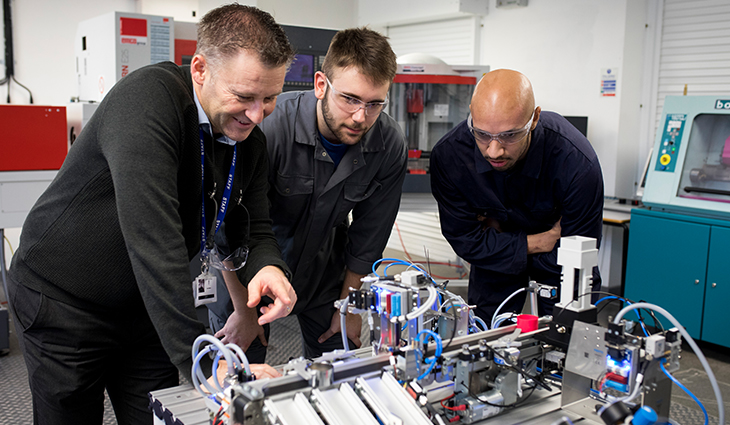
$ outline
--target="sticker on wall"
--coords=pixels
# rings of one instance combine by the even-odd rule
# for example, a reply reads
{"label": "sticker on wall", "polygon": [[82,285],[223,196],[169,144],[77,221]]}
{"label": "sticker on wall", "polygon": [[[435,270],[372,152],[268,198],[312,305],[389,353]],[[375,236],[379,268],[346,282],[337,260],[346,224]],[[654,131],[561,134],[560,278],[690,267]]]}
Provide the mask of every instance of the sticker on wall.
{"label": "sticker on wall", "polygon": [[604,68],[601,72],[601,88],[600,93],[602,97],[615,97],[616,93],[618,73],[618,68]]}

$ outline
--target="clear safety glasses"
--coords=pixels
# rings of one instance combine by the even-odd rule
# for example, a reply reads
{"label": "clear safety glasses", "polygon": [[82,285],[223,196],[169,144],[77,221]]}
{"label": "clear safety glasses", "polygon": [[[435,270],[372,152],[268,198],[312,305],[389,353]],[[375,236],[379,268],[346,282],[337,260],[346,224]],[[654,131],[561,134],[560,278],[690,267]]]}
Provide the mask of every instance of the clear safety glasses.
{"label": "clear safety glasses", "polygon": [[380,113],[388,103],[388,99],[381,102],[364,102],[358,99],[340,92],[334,88],[328,78],[325,77],[328,85],[335,95],[335,103],[344,111],[348,113],[353,114],[363,108],[366,116],[374,116]]}
{"label": "clear safety glasses", "polygon": [[241,269],[246,263],[249,252],[248,246],[242,246],[233,251],[232,253],[225,257],[220,254],[218,246],[214,244],[214,246],[208,254],[208,262],[209,266],[220,270],[235,271]]}
{"label": "clear safety glasses", "polygon": [[[235,271],[240,269],[245,266],[249,253],[249,248],[247,244],[250,236],[250,217],[248,211],[242,202],[242,193],[234,205],[241,208],[245,211],[247,219],[246,234],[243,246],[236,249],[228,255],[224,255],[221,250],[215,242],[215,233],[212,228],[207,238],[206,247],[208,250],[206,258],[202,258],[204,269],[206,265],[220,270]],[[218,206],[213,196],[211,196],[216,206],[216,212]],[[216,226],[213,223],[213,228]]]}
{"label": "clear safety glasses", "polygon": [[467,121],[467,126],[477,140],[483,143],[488,143],[495,138],[501,145],[511,145],[519,142],[525,138],[529,132],[532,125],[535,113],[533,113],[530,119],[524,127],[520,129],[494,134],[488,132],[474,127],[471,114],[469,114]]}

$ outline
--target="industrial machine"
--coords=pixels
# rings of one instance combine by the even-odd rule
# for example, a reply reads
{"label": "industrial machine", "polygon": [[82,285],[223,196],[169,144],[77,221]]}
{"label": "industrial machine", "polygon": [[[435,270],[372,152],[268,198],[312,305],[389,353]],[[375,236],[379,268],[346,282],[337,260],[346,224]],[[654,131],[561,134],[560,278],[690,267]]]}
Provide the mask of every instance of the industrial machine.
{"label": "industrial machine", "polygon": [[[695,345],[681,327],[639,337],[626,331],[623,316],[637,305],[622,309],[608,327],[575,319],[595,315],[595,309],[586,296],[596,255],[595,239],[571,237],[562,239],[558,256],[564,270],[562,296],[554,317],[517,316],[515,325],[510,323],[511,315],[499,325],[496,313],[491,328],[473,314],[470,306],[415,265],[397,275],[371,275],[364,279],[364,289],[352,290],[348,298],[335,303],[341,312],[364,312],[371,326],[372,347],[353,351],[337,350],[316,359],[296,359],[281,367],[282,377],[256,381],[238,347],[223,344],[208,335],[200,336],[194,347],[193,383],[199,390],[197,409],[190,408],[191,394],[165,390],[151,393],[151,404],[159,424],[411,424],[481,423],[493,417],[500,424],[519,423],[569,424],[579,420],[602,424],[652,424],[668,416],[671,391],[670,372],[677,370],[682,334],[695,349]],[[212,352],[215,364],[225,357],[230,370],[225,384],[205,382],[198,361]],[[555,289],[532,283],[530,296],[557,296]],[[662,308],[642,303],[641,308]],[[573,297],[575,283],[578,287],[577,297]]]}
{"label": "industrial machine", "polygon": [[197,24],[190,22],[177,22],[171,17],[121,12],[111,12],[80,22],[78,26],[74,45],[76,60],[77,94],[67,106],[68,112],[68,132],[71,145],[95,111],[99,103],[113,86],[123,77],[144,66],[165,61],[173,61],[179,65],[189,64],[196,48]]}
{"label": "industrial machine", "polygon": [[676,212],[708,217],[730,218],[730,97],[706,96],[667,96],[659,123],[643,196],[643,202],[654,210]]}
{"label": "industrial machine", "polygon": [[406,137],[409,151],[409,174],[404,185],[404,191],[430,192],[430,185],[427,181],[428,177],[416,177],[410,176],[428,173],[429,154],[434,145],[449,131],[466,118],[469,112],[468,108],[474,88],[481,76],[490,71],[488,66],[447,65],[444,61],[430,55],[415,53],[401,56],[397,59],[398,69],[389,93],[388,113],[398,122]]}
{"label": "industrial machine", "polygon": [[475,86],[481,76],[489,71],[489,66],[452,66],[433,56],[417,53],[401,56],[397,59],[398,67],[389,95],[390,102],[388,112],[401,126],[406,136],[409,149],[415,150],[430,151],[439,139],[456,125],[467,117],[469,111],[468,107]]}
{"label": "industrial machine", "polygon": [[80,102],[101,101],[115,83],[131,72],[143,66],[160,62],[174,60],[174,22],[172,17],[157,16],[120,12],[113,12],[83,21],[78,25],[75,45],[76,61],[76,71],[78,78]]}
{"label": "industrial machine", "polygon": [[674,311],[692,336],[707,342],[730,347],[730,335],[724,325],[730,317],[724,301],[730,297],[730,267],[727,261],[730,252],[730,96],[667,96],[659,123],[652,155],[648,167],[642,202],[649,208],[632,210],[626,274],[625,296],[635,299],[644,299]]}

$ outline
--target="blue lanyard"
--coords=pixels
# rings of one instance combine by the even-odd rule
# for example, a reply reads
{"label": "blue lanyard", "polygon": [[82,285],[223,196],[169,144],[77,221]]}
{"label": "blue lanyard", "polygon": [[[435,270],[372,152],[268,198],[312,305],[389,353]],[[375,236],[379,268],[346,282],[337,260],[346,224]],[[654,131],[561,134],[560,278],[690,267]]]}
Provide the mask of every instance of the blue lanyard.
{"label": "blue lanyard", "polygon": [[[213,235],[216,234],[225,215],[229,201],[232,189],[232,185],[236,163],[237,151],[237,145],[234,145],[233,157],[227,181],[221,202],[214,225],[214,230]],[[201,206],[202,214],[201,249],[201,257],[206,257],[209,251],[206,246],[207,238],[206,230],[205,203],[204,164],[204,131],[200,128],[201,166],[201,186],[202,202]]]}

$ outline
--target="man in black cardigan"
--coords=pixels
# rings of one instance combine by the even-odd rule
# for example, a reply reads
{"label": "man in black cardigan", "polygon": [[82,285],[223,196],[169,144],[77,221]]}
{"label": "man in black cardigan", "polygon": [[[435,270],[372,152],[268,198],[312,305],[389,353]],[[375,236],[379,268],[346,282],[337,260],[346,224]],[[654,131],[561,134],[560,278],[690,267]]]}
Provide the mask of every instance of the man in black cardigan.
{"label": "man in black cardigan", "polygon": [[[268,162],[265,139],[257,124],[273,110],[293,53],[285,34],[270,15],[255,8],[233,4],[210,11],[199,23],[197,51],[189,68],[163,63],[145,67],[123,78],[109,92],[74,145],[56,178],[29,213],[11,269],[10,301],[23,347],[33,399],[35,424],[102,423],[104,389],[108,390],[119,424],[152,422],[146,393],[178,384],[178,371],[190,378],[192,342],[206,330],[196,319],[188,263],[198,252],[216,254],[218,220],[226,223],[224,235],[232,250],[245,245],[250,251],[243,273],[249,286],[248,302],[254,307],[265,294],[276,301],[263,309],[262,324],[288,314],[296,299],[271,228],[267,197]],[[277,373],[267,366],[253,368],[259,377]]]}

